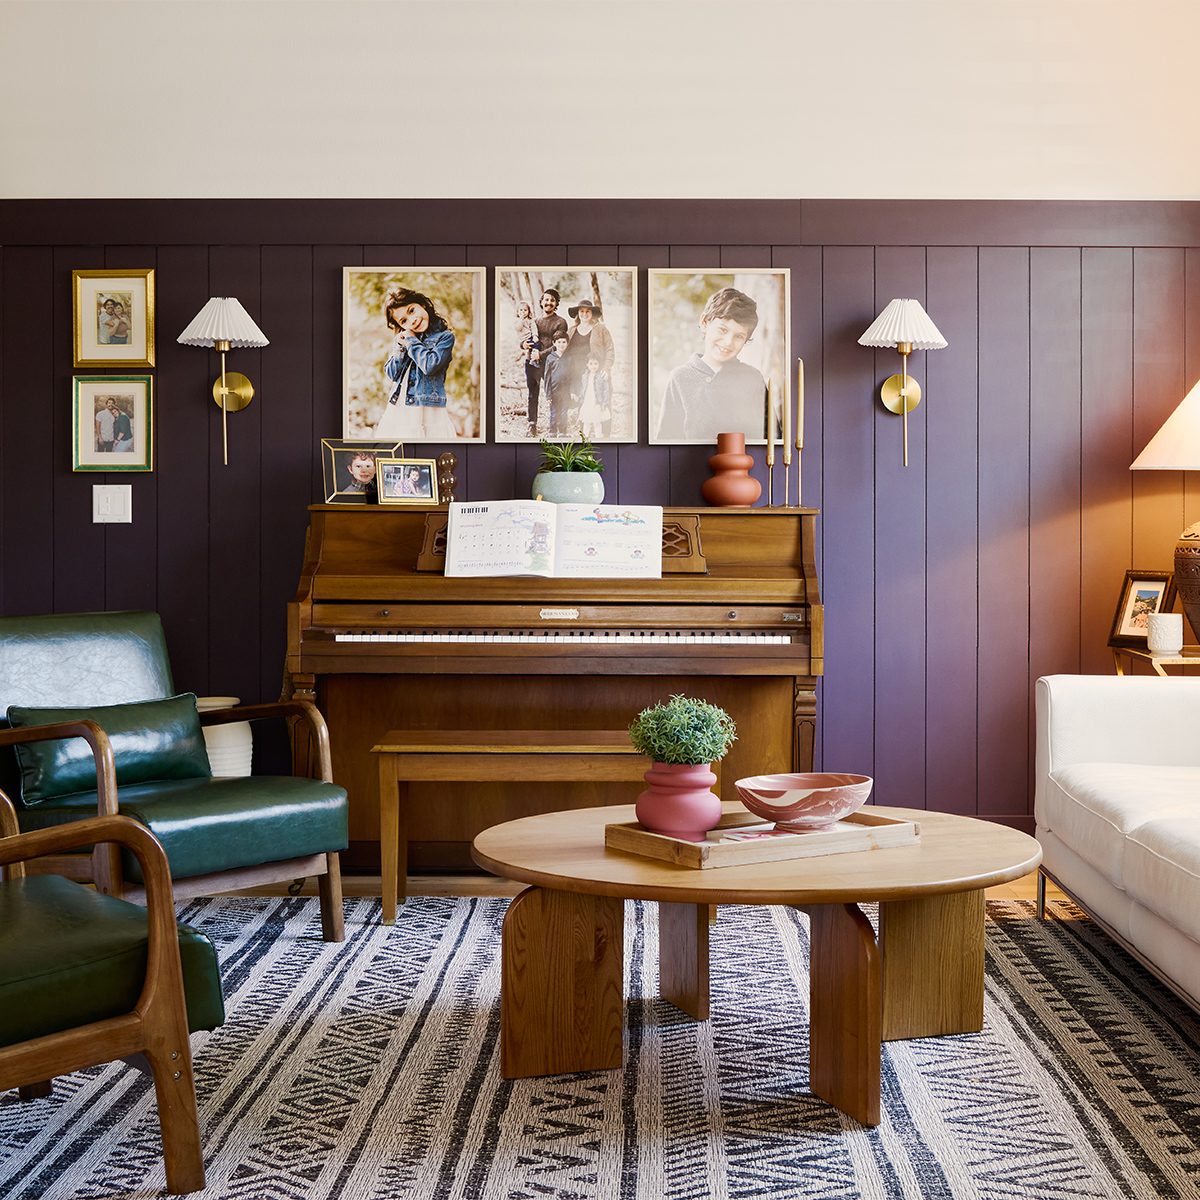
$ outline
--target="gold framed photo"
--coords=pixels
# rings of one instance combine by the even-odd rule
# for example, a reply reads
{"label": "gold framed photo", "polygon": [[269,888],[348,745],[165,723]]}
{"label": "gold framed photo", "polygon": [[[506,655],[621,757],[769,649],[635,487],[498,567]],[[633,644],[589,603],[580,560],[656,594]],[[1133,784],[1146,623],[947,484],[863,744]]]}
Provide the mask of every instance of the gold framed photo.
{"label": "gold framed photo", "polygon": [[105,376],[73,376],[73,471],[130,471],[147,472],[153,470],[153,448],[152,377],[148,375],[109,375]]}
{"label": "gold framed photo", "polygon": [[394,458],[404,454],[403,442],[354,442],[324,437],[321,441],[322,449],[323,487],[324,501],[328,504],[361,504],[376,501],[377,460],[381,457]]}
{"label": "gold framed photo", "polygon": [[139,270],[77,270],[72,272],[73,297],[74,367],[153,367],[155,363],[155,314],[154,269]]}
{"label": "gold framed photo", "polygon": [[381,456],[376,459],[377,469],[378,503],[382,505],[435,505],[439,503],[437,469],[435,459],[389,458]]}
{"label": "gold framed photo", "polygon": [[1151,614],[1170,612],[1174,606],[1176,590],[1172,572],[1136,570],[1126,571],[1108,644],[1111,648],[1126,647],[1145,649],[1148,643],[1148,619]]}

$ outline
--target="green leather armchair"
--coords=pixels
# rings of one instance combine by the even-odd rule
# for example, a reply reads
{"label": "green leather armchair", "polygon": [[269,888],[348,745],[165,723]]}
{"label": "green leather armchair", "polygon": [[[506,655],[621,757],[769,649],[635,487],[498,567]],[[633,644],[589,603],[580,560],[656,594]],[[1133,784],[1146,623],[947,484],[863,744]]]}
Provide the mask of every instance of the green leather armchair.
{"label": "green leather armchair", "polygon": [[[196,714],[193,695],[175,696],[161,622],[155,613],[124,612],[0,618],[0,718],[0,790],[14,797],[21,831],[47,829],[90,816],[126,815],[150,829],[165,850],[177,899],[316,875],[319,887],[323,937],[336,942],[344,938],[339,852],[348,845],[347,792],[333,783],[326,723],[313,704],[294,700]],[[307,747],[307,776],[211,777],[200,725],[281,717],[301,727],[296,743]],[[92,882],[105,894],[139,900],[145,897],[140,863],[128,849],[107,842],[87,854],[47,859],[33,867]],[[34,726],[91,720],[98,728],[68,740],[31,736]],[[109,759],[116,769],[111,787],[97,765]]]}
{"label": "green leather armchair", "polygon": [[[204,1170],[188,1033],[218,1027],[225,1019],[216,955],[208,938],[176,922],[166,856],[152,835],[138,823],[121,816],[96,817],[56,829],[18,835],[15,809],[0,795],[0,864],[6,868],[0,887],[0,1089],[18,1087],[25,1101],[49,1095],[54,1077],[124,1057],[149,1070],[154,1080],[168,1190],[178,1195],[204,1188]],[[112,898],[55,875],[26,877],[22,863],[35,856],[112,840],[138,860],[147,890],[146,909]],[[112,780],[112,760],[103,756],[98,771]],[[78,726],[54,727],[60,737]]]}

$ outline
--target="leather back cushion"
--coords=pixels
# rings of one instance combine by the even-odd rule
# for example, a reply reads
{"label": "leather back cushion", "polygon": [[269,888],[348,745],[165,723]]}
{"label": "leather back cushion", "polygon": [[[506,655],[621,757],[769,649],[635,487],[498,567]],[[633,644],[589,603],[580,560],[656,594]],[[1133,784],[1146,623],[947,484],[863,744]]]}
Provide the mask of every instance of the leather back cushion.
{"label": "leather back cushion", "polygon": [[[15,728],[88,718],[100,724],[112,742],[119,786],[153,781],[207,777],[212,775],[193,693],[164,699],[117,705],[62,708],[39,708],[14,705],[8,709],[8,721]],[[26,805],[96,788],[95,762],[89,744],[79,737],[21,744],[16,749],[21,778],[21,799]]]}

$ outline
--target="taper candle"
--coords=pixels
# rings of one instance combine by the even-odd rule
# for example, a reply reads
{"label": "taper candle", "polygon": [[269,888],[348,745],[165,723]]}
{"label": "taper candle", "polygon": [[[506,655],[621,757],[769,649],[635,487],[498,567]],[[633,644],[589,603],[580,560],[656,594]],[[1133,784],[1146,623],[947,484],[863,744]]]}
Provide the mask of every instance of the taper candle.
{"label": "taper candle", "polygon": [[797,389],[797,420],[795,446],[798,451],[803,450],[804,408],[804,366],[803,359],[799,357],[798,362]]}
{"label": "taper candle", "polygon": [[766,423],[767,427],[766,460],[766,465],[770,466],[774,464],[774,416],[770,381],[766,385]]}
{"label": "taper candle", "polygon": [[787,451],[791,441],[791,407],[790,400],[787,395],[787,390],[785,385],[784,394],[782,438],[785,451],[785,461],[790,462],[790,455]]}

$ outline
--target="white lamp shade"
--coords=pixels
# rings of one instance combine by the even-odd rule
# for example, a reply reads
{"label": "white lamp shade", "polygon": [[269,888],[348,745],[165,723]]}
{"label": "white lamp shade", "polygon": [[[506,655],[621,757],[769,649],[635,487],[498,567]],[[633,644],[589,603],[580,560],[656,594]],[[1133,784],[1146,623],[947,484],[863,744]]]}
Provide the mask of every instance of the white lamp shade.
{"label": "white lamp shade", "polygon": [[914,349],[925,350],[945,348],[948,343],[916,299],[893,299],[858,340],[861,345],[882,348],[893,348],[902,343],[910,343]]}
{"label": "white lamp shade", "polygon": [[1200,470],[1200,381],[1188,393],[1131,465],[1131,469]]}
{"label": "white lamp shade", "polygon": [[227,341],[232,347],[259,348],[267,346],[269,341],[235,297],[212,297],[205,305],[177,339],[180,344],[198,347],[212,347],[217,341]]}

